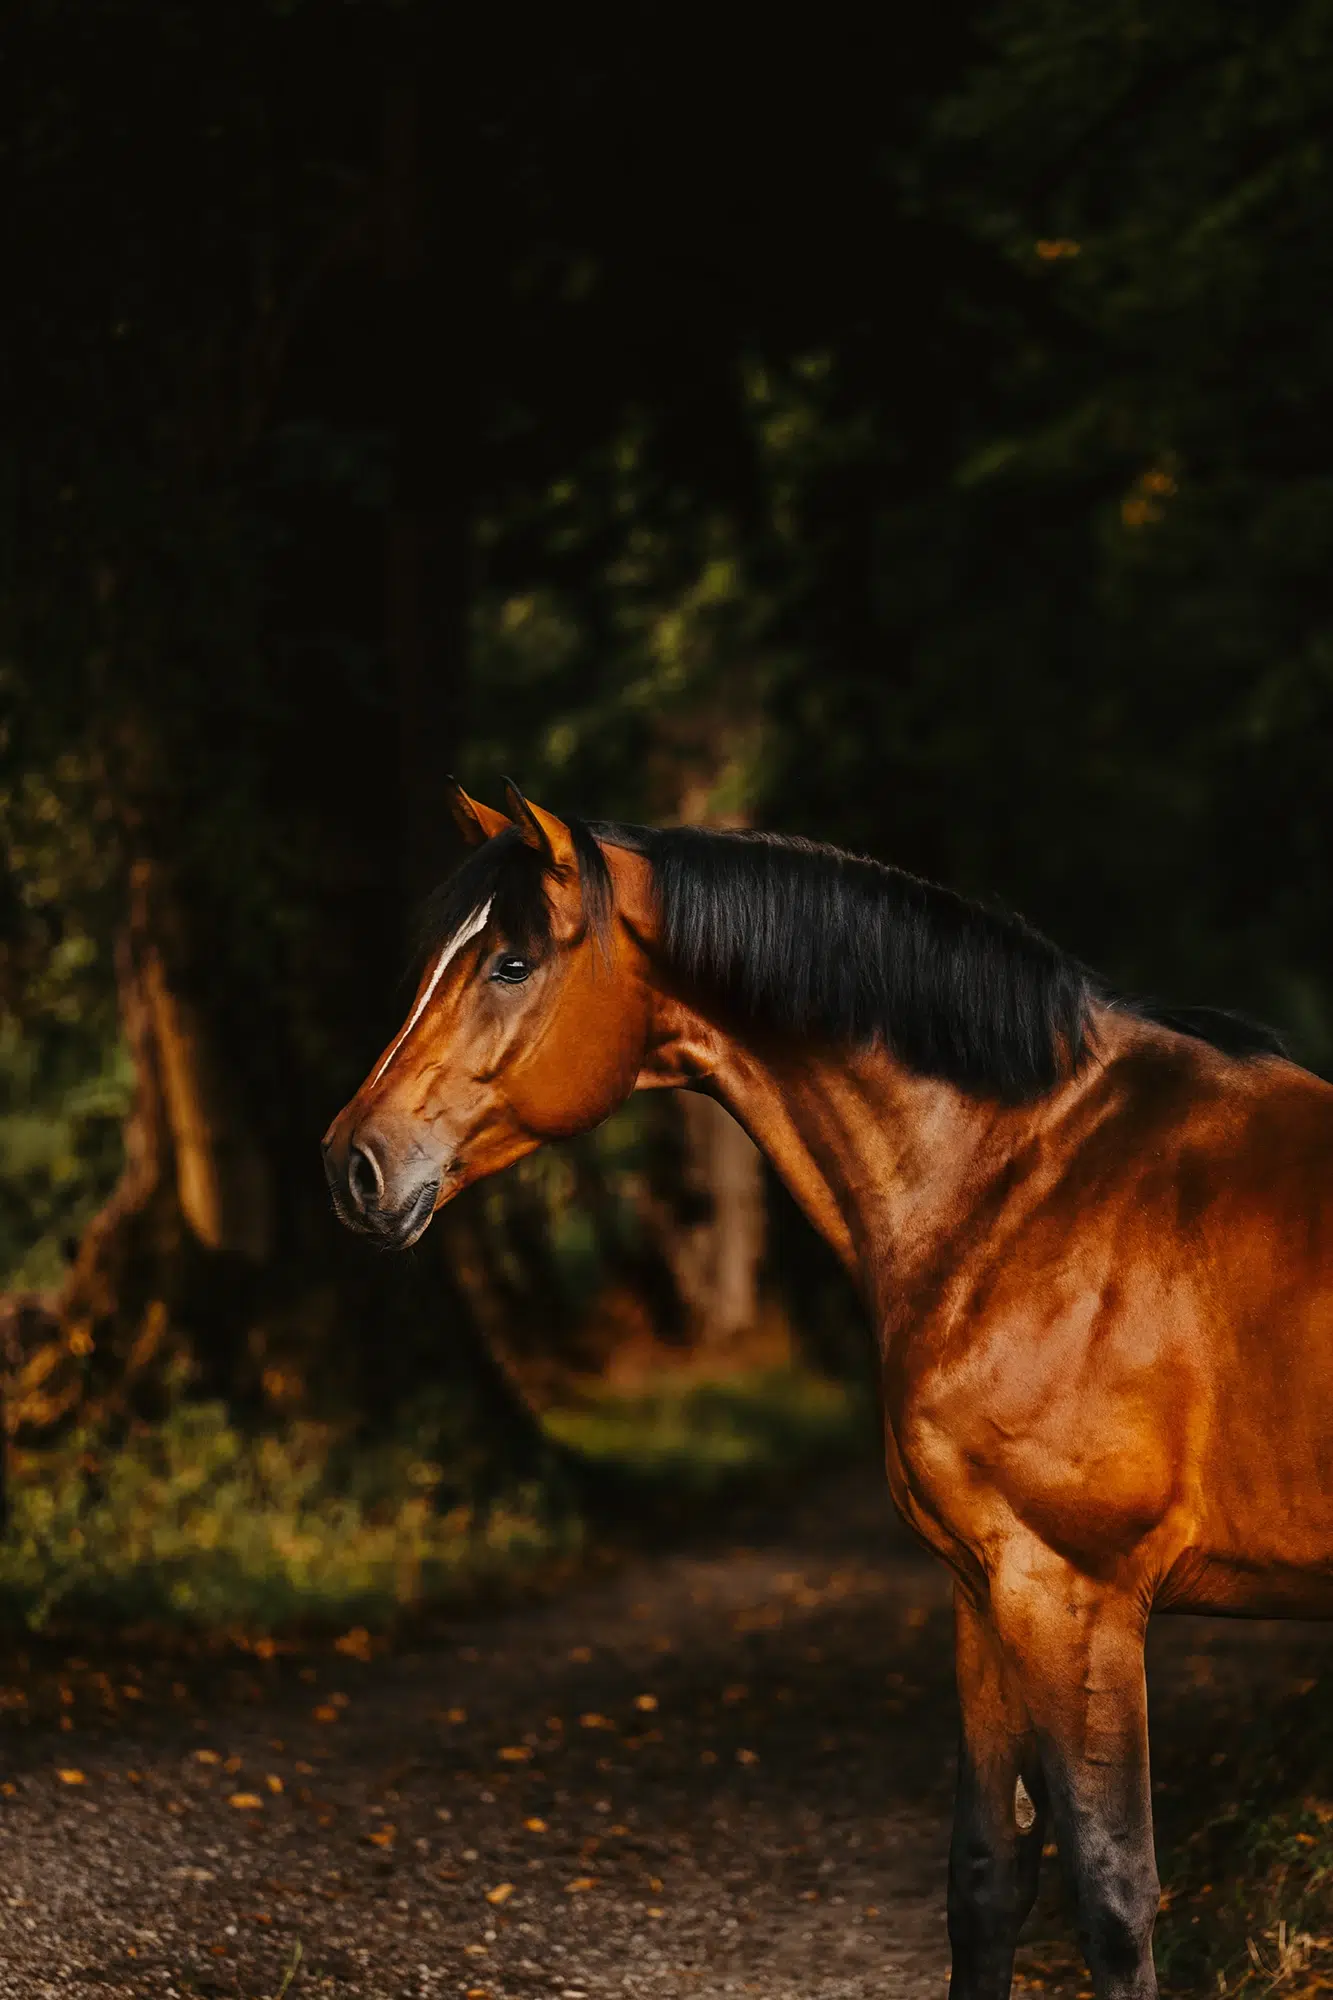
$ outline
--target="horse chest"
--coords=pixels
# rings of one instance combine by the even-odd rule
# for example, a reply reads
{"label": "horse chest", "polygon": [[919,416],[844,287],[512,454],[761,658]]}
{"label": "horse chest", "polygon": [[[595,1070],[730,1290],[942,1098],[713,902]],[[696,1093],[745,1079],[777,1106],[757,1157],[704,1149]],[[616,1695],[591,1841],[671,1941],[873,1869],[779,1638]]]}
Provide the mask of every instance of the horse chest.
{"label": "horse chest", "polygon": [[1130,1328],[1109,1341],[1084,1312],[1054,1313],[1033,1311],[960,1324],[942,1313],[927,1318],[887,1349],[884,1374],[887,1471],[897,1505],[919,1534],[962,1574],[990,1567],[999,1549],[1016,1535],[1033,1536],[1077,1562],[1102,1565],[1141,1546],[1167,1519],[1179,1489],[1182,1437],[1164,1415]]}

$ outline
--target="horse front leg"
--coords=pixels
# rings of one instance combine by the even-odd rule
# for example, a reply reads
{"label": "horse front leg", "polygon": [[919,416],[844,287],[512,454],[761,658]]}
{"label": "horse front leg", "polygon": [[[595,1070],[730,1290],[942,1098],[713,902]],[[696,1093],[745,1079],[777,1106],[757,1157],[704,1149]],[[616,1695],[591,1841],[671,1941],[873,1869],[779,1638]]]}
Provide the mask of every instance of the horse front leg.
{"label": "horse front leg", "polygon": [[1037,1738],[1056,1839],[1074,1891],[1080,1937],[1098,2000],[1155,2000],[1157,1986],[1152,1955],[1152,1934],[1160,1895],[1153,1846],[1143,1645],[1148,1607],[1136,1594],[1109,1589],[1044,1549],[1029,1547],[1003,1560],[992,1580],[989,1610],[1006,1658],[1014,1667]]}
{"label": "horse front leg", "polygon": [[949,1869],[948,1922],[952,1956],[950,2000],[1006,2000],[1010,1992],[1015,1944],[1036,1893],[1045,1819],[1046,1789],[1037,1740],[1018,1677],[985,1610],[977,1609],[958,1587],[955,1592],[957,1679],[961,1716],[957,1793]]}

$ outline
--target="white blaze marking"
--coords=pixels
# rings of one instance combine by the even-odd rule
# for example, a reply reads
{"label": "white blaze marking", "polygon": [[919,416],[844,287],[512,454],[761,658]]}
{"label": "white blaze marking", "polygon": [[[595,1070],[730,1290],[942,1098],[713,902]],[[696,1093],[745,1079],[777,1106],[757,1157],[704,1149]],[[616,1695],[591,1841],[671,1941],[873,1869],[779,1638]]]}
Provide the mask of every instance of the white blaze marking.
{"label": "white blaze marking", "polygon": [[487,920],[491,906],[489,899],[460,929],[441,951],[428,982],[407,1022],[389,1049],[372,1079],[370,1087],[374,1088],[420,1018],[433,995],[446,968],[462,947],[482,930]]}
{"label": "white blaze marking", "polygon": [[1036,1822],[1036,1810],[1035,1805],[1024,1784],[1023,1779],[1019,1776],[1016,1783],[1014,1806],[1016,1824],[1020,1832],[1028,1832]]}

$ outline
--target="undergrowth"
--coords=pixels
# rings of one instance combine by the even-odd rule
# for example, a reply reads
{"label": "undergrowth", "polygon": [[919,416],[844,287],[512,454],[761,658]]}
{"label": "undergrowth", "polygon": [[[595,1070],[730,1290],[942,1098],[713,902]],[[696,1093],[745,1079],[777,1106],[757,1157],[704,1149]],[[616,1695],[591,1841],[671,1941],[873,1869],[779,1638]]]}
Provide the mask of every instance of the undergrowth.
{"label": "undergrowth", "polygon": [[[296,1423],[275,1435],[245,1435],[218,1404],[182,1402],[161,1425],[142,1428],[112,1451],[97,1436],[72,1436],[54,1451],[11,1454],[9,1530],[0,1547],[0,1614],[12,1623],[155,1620],[265,1631],[309,1623],[386,1625],[415,1609],[520,1582],[544,1569],[576,1561],[604,1526],[573,1505],[569,1491],[532,1483],[481,1504],[460,1495],[442,1444],[448,1422],[419,1415],[409,1435],[376,1447],[355,1446],[328,1426]],[[846,1391],[795,1369],[623,1398],[604,1394],[550,1415],[552,1437],[604,1474],[627,1501],[677,1489],[698,1498],[737,1480],[807,1463],[849,1435],[857,1415]]]}
{"label": "undergrowth", "polygon": [[1158,1923],[1156,1956],[1164,1991],[1175,1993],[1307,1995],[1333,1990],[1333,1688],[1326,1677],[1303,1680],[1285,1695],[1237,1712],[1227,1751],[1215,1751],[1201,1769],[1182,1776],[1170,1754],[1161,1761],[1170,1775],[1160,1807],[1164,1907]]}

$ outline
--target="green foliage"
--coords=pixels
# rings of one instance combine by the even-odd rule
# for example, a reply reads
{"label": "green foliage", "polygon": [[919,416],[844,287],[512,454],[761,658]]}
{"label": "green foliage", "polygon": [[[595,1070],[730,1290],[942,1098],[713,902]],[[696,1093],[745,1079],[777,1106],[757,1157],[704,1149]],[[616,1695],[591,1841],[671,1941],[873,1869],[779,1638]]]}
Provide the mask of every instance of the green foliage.
{"label": "green foliage", "polygon": [[[142,1426],[114,1447],[95,1437],[72,1437],[56,1451],[14,1455],[10,1530],[0,1551],[0,1611],[27,1623],[154,1620],[265,1631],[302,1624],[382,1626],[407,1612],[497,1586],[511,1588],[540,1569],[578,1556],[592,1527],[551,1492],[524,1486],[482,1506],[459,1485],[459,1470],[468,1453],[454,1413],[429,1396],[421,1398],[410,1425],[389,1441],[367,1443],[314,1423],[294,1423],[280,1434],[246,1435],[219,1404],[180,1403],[159,1426]],[[587,1453],[589,1460],[661,1497],[716,1494],[722,1485],[793,1471],[844,1448],[864,1433],[863,1413],[845,1389],[802,1371],[772,1372],[633,1395],[604,1394],[548,1417],[552,1436]]]}
{"label": "green foliage", "polygon": [[591,1460],[643,1479],[668,1479],[688,1491],[708,1492],[738,1473],[787,1473],[843,1451],[872,1433],[866,1412],[848,1387],[801,1369],[737,1373],[723,1380],[656,1388],[638,1395],[603,1390],[590,1393],[580,1403],[549,1413],[546,1422],[553,1435]]}
{"label": "green foliage", "polygon": [[577,1547],[577,1527],[554,1520],[537,1493],[517,1493],[481,1518],[465,1504],[440,1512],[433,1499],[446,1474],[438,1462],[418,1456],[413,1440],[345,1456],[326,1429],[298,1423],[281,1435],[250,1439],[232,1427],[221,1404],[181,1405],[161,1426],[142,1431],[121,1448],[106,1450],[93,1438],[74,1438],[57,1453],[31,1455],[17,1468],[10,1533],[0,1554],[0,1597],[10,1614],[38,1625],[52,1619],[164,1619],[211,1627],[232,1624],[261,1629],[307,1621],[334,1623],[360,1618],[379,1624],[407,1607],[454,1596],[498,1575],[513,1580],[537,1562]]}
{"label": "green foliage", "polygon": [[991,371],[959,451],[953,534],[975,568],[965,621],[949,613],[922,646],[924,686],[938,685],[942,645],[980,685],[984,647],[1012,721],[985,705],[987,750],[999,776],[1049,814],[1050,855],[1010,851],[1009,865],[1032,874],[1035,902],[1086,950],[1142,985],[1211,992],[1277,1015],[1316,1062],[1333,1054],[1333,1007],[1327,982],[1333,831],[1317,766],[1333,713],[1333,640],[1326,584],[1332,552],[1328,456],[1315,437],[1333,394],[1333,356],[1318,329],[1327,323],[1333,184],[1317,79],[1333,56],[1333,24],[1322,6],[1141,8],[1021,0],[988,16],[989,57],[938,111],[937,184],[954,227],[982,254],[975,289]]}
{"label": "green foliage", "polygon": [[17,770],[0,789],[0,842],[7,864],[2,890],[6,914],[0,941],[0,1288],[38,1288],[55,1283],[63,1269],[66,1249],[109,1191],[119,1166],[121,1126],[129,1103],[131,1080],[122,1054],[107,941],[118,847],[87,763],[66,754],[49,773]]}

